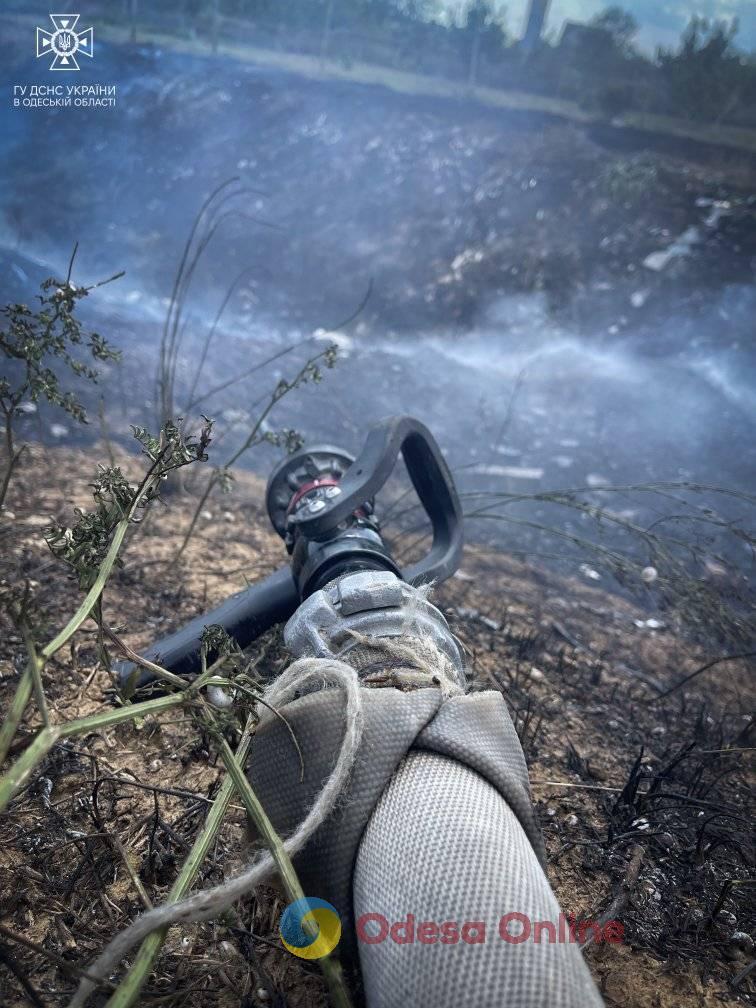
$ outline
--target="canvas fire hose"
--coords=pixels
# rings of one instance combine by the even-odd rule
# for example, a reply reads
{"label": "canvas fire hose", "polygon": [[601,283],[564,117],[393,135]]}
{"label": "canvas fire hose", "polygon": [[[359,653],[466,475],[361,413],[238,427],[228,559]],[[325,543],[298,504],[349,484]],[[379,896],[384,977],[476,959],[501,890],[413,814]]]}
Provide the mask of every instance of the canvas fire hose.
{"label": "canvas fire hose", "polygon": [[[321,923],[334,914],[340,926],[338,948],[356,1000],[371,1008],[487,1006],[582,1008],[603,1004],[545,875],[543,844],[532,806],[524,755],[502,696],[498,691],[468,692],[462,651],[440,610],[430,602],[427,588],[452,576],[459,564],[464,539],[460,503],[449,468],[428,428],[411,417],[391,417],[374,426],[357,458],[330,445],[307,448],[286,457],[271,474],[265,495],[268,513],[289,554],[291,563],[146,650],[145,657],[180,675],[198,673],[204,627],[219,624],[244,648],[276,623],[285,622],[284,640],[294,659],[345,663],[360,676],[360,733],[342,792],[293,861],[310,903],[302,911]],[[286,720],[262,714],[246,771],[270,819],[281,836],[291,835],[317,803],[350,728],[344,693],[334,688],[308,688],[281,708]],[[374,501],[401,456],[432,530],[431,548],[423,560],[402,570],[386,547]],[[285,947],[303,959],[316,958],[313,934],[301,927],[301,913],[282,917],[281,932]],[[146,685],[150,675],[128,662],[118,667],[123,683]],[[290,733],[298,740],[304,762],[298,758]]]}

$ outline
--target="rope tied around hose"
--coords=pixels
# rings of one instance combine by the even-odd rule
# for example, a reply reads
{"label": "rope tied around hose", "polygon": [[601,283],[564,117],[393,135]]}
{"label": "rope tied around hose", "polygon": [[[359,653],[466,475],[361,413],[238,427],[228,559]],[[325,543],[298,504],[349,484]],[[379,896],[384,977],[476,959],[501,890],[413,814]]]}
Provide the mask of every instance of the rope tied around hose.
{"label": "rope tied around hose", "polygon": [[349,661],[358,671],[362,685],[374,688],[392,686],[404,691],[438,686],[444,698],[463,694],[454,669],[432,639],[420,636],[403,637],[399,638],[369,636],[350,629],[347,634],[356,644],[342,658]]}
{"label": "rope tied around hose", "polygon": [[[452,678],[453,671],[433,643],[415,638],[407,643],[390,638],[356,635],[358,645],[345,656],[351,664],[336,658],[303,657],[294,662],[262,695],[265,707],[279,708],[303,693],[330,688],[341,688],[345,694],[345,728],[342,743],[333,769],[304,819],[282,845],[290,858],[298,853],[335,808],[346,789],[362,739],[364,722],[361,686],[412,689],[438,687],[444,698],[464,692]],[[82,1008],[99,981],[111,976],[127,953],[151,933],[181,923],[194,923],[218,917],[234,903],[270,876],[276,867],[271,853],[264,851],[242,872],[213,888],[201,891],[176,903],[167,903],[144,913],[118,934],[88,968],[68,1008]],[[382,670],[375,669],[376,662],[381,662]]]}
{"label": "rope tied around hose", "polygon": [[[362,736],[363,718],[359,681],[355,670],[343,662],[333,659],[303,658],[292,664],[263,694],[264,703],[274,708],[283,705],[308,688],[342,687],[346,696],[344,738],[334,768],[312,807],[299,826],[284,842],[284,848],[290,857],[300,850],[329,814],[343,792],[352,769]],[[154,931],[180,923],[193,923],[215,918],[270,875],[275,867],[272,855],[266,851],[239,874],[217,886],[197,893],[177,903],[164,904],[144,913],[114,938],[88,969],[88,976],[82,979],[75,994],[69,1003],[69,1008],[83,1008],[88,997],[97,985],[96,980],[103,980],[111,975],[130,950]]]}

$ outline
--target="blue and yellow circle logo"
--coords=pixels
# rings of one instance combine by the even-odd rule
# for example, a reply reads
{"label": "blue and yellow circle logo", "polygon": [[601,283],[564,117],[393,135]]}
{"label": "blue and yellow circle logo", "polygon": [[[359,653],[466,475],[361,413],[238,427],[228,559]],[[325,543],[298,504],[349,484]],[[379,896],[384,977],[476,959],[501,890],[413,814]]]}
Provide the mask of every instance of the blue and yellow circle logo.
{"label": "blue and yellow circle logo", "polygon": [[280,919],[279,931],[283,944],[288,951],[298,957],[309,960],[319,959],[330,953],[338,944],[341,934],[341,922],[338,912],[331,904],[321,898],[305,897],[287,906]]}

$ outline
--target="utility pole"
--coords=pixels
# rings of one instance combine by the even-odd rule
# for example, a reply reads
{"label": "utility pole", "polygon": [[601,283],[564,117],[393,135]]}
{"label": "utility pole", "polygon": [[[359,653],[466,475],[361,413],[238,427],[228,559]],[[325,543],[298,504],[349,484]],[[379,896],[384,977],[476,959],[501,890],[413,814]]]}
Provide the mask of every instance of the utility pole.
{"label": "utility pole", "polygon": [[480,20],[476,25],[472,42],[468,80],[468,85],[473,88],[476,84],[481,38],[481,24]]}
{"label": "utility pole", "polygon": [[219,8],[220,0],[212,0],[211,40],[213,54],[217,53],[218,46],[219,28],[220,15]]}
{"label": "utility pole", "polygon": [[550,0],[530,0],[528,16],[525,31],[520,43],[520,48],[524,56],[529,56],[538,45],[542,36]]}
{"label": "utility pole", "polygon": [[324,63],[328,51],[333,15],[335,0],[328,0],[325,17],[320,49],[320,58],[321,68]]}
{"label": "utility pole", "polygon": [[477,80],[479,58],[482,33],[486,17],[486,8],[484,0],[474,0],[467,14],[467,23],[469,28],[471,17],[473,21],[473,32],[471,44],[468,78],[468,86],[473,89]]}

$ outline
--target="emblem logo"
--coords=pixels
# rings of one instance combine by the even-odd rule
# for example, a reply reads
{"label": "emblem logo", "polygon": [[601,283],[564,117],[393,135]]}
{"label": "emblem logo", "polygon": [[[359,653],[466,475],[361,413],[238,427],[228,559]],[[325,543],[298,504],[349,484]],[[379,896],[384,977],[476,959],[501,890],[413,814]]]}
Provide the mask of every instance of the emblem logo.
{"label": "emblem logo", "polygon": [[330,953],[337,945],[341,936],[341,920],[334,906],[321,898],[305,897],[287,906],[280,919],[279,930],[283,945],[289,952],[300,958],[314,960],[322,958]]}
{"label": "emblem logo", "polygon": [[54,30],[51,32],[37,26],[36,31],[36,51],[37,58],[47,55],[54,56],[49,69],[61,71],[69,70],[76,71],[80,69],[76,57],[78,53],[93,58],[93,27],[77,33],[76,26],[80,18],[80,14],[49,14]]}

